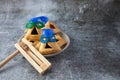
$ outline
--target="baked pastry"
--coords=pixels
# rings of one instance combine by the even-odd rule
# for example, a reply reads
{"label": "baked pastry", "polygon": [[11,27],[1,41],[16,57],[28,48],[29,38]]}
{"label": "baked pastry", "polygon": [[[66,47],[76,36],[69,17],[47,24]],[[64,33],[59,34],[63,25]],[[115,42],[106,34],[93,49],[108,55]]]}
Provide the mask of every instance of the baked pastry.
{"label": "baked pastry", "polygon": [[40,41],[35,41],[32,45],[38,50],[39,50],[40,46]]}
{"label": "baked pastry", "polygon": [[56,33],[58,34],[55,34],[56,39],[56,43],[62,48],[63,46],[67,44],[67,41],[62,37],[60,33]]}
{"label": "baked pastry", "polygon": [[50,29],[54,30],[55,33],[59,33],[61,30],[53,23],[49,21],[45,24],[46,29],[47,28],[51,28]]}
{"label": "baked pastry", "polygon": [[48,18],[44,16],[42,16],[33,18],[31,20],[30,19],[26,25],[25,36],[23,37],[32,42],[37,41],[39,41],[39,38],[41,34],[41,28],[45,27],[46,22],[47,24]]}
{"label": "baked pastry", "polygon": [[55,34],[53,30],[49,28],[44,28],[46,29],[42,29],[42,34],[40,38],[40,46],[39,50],[42,54],[46,55],[47,54],[51,54],[59,51],[62,49],[60,47],[56,42]]}
{"label": "baked pastry", "polygon": [[53,53],[61,51],[61,49],[57,43],[55,42],[47,42],[49,43],[44,43],[46,44],[42,43],[40,44],[40,48],[39,49],[40,53],[42,53],[44,55],[53,54]]}
{"label": "baked pastry", "polygon": [[42,30],[34,27],[26,30],[28,31],[25,33],[24,39],[25,37],[28,41],[32,42],[41,40],[40,39],[41,31]]}

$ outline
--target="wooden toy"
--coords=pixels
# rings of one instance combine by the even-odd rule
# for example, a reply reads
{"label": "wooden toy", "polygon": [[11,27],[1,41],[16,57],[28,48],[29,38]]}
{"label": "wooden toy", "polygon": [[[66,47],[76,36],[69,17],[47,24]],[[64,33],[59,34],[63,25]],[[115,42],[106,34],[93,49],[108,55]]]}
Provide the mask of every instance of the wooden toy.
{"label": "wooden toy", "polygon": [[22,42],[14,44],[16,45],[14,46],[18,49],[16,51],[4,60],[0,63],[0,68],[3,66],[10,60],[20,52],[32,66],[41,74],[45,72],[45,71],[51,67],[51,64],[43,55],[42,56],[40,52],[33,47],[31,43],[24,38],[23,37]]}
{"label": "wooden toy", "polygon": [[52,56],[57,54],[65,50],[68,46],[70,42],[68,37],[65,33],[61,32],[59,28],[54,24],[52,22],[48,21],[48,18],[44,16],[39,16],[41,17],[37,17],[30,19],[26,25],[26,28],[25,33],[15,45],[15,46],[17,50],[15,51],[5,59],[1,62],[0,63],[0,68],[1,68],[8,62],[18,54],[21,53],[30,64],[41,74],[43,74],[46,70],[50,68],[52,64],[43,56]]}
{"label": "wooden toy", "polygon": [[[42,55],[41,54],[39,51],[34,48],[30,42],[29,42],[24,38],[21,40],[27,45],[25,46],[21,46],[17,43],[16,45],[15,43],[15,46],[21,53],[28,61],[29,63],[30,61],[30,63],[39,73],[43,73],[45,71],[49,68],[51,67],[51,63]],[[30,55],[31,59],[29,57]],[[26,48],[26,46],[27,46],[27,47]],[[25,47],[25,48],[24,49],[24,47]],[[27,50],[27,48],[28,48],[28,49]],[[28,54],[28,55],[27,56],[27,54]],[[32,59],[33,59],[33,60],[32,61]],[[37,64],[38,64],[38,65],[37,66]]]}

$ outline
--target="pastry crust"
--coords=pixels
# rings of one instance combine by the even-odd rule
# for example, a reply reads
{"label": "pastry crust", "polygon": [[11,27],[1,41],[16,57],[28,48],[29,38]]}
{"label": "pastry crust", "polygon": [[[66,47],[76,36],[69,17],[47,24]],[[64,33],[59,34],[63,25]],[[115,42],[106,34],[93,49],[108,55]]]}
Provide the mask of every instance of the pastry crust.
{"label": "pastry crust", "polygon": [[40,41],[35,41],[33,44],[34,48],[35,47],[38,51],[40,47]]}
{"label": "pastry crust", "polygon": [[60,34],[56,34],[55,36],[57,40],[56,44],[57,43],[60,47],[63,47],[66,43],[67,45],[67,41],[66,40],[62,38]]}
{"label": "pastry crust", "polygon": [[[25,38],[29,41],[39,41],[40,39],[41,33],[41,29],[40,29],[33,27],[33,28],[25,30],[25,34],[24,38]],[[38,34],[32,34],[32,32],[34,28],[36,29],[37,33]]]}
{"label": "pastry crust", "polygon": [[[56,42],[52,43],[54,42],[49,42],[45,44],[43,43],[41,43],[39,50],[43,55],[52,54],[56,52],[62,51],[61,50],[61,49],[57,43]],[[51,46],[49,47],[51,48],[46,48],[47,45]]]}
{"label": "pastry crust", "polygon": [[54,29],[52,30],[56,33],[59,33],[60,31],[60,29],[53,23],[49,21],[45,24],[46,29],[47,28]]}

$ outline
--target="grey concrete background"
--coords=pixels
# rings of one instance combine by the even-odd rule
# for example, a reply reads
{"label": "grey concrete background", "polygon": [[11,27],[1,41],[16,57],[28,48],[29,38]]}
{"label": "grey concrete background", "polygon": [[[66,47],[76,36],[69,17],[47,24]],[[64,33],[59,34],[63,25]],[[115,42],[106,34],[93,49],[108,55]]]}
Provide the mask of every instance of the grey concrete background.
{"label": "grey concrete background", "polygon": [[0,61],[7,57],[9,55],[14,51],[16,50],[14,46],[14,45],[22,34],[23,34],[25,27],[26,22],[31,18],[36,16],[43,15],[48,16],[50,20],[60,27],[61,30],[68,34],[71,40],[71,43],[68,49],[61,54],[54,57],[47,59],[53,64],[52,69],[48,70],[43,76],[39,75],[35,69],[23,58],[21,54],[18,55],[2,68],[0,70],[0,80],[120,80],[120,25],[120,1],[118,0],[0,0]]}

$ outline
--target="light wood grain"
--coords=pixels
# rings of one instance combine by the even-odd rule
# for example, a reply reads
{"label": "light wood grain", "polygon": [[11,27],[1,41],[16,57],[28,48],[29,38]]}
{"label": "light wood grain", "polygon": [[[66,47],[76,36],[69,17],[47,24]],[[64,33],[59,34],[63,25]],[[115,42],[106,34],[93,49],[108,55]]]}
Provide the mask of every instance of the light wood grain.
{"label": "light wood grain", "polygon": [[39,51],[34,48],[30,42],[28,42],[24,37],[22,40],[26,45],[27,43],[27,45],[32,51],[40,60],[46,64],[47,67],[48,65],[49,69],[51,67],[51,63],[41,54],[40,53]]}
{"label": "light wood grain", "polygon": [[17,50],[14,52],[6,58],[1,62],[0,63],[0,69],[2,67],[7,63],[20,52]]}
{"label": "light wood grain", "polygon": [[43,72],[47,70],[49,68],[45,65],[47,64],[45,64],[36,56],[29,50],[26,51],[31,58],[42,68]]}
{"label": "light wood grain", "polygon": [[41,75],[43,72],[43,71],[39,65],[26,53],[22,48],[22,46],[21,48],[17,42],[15,45],[15,46],[21,53],[28,61]]}

